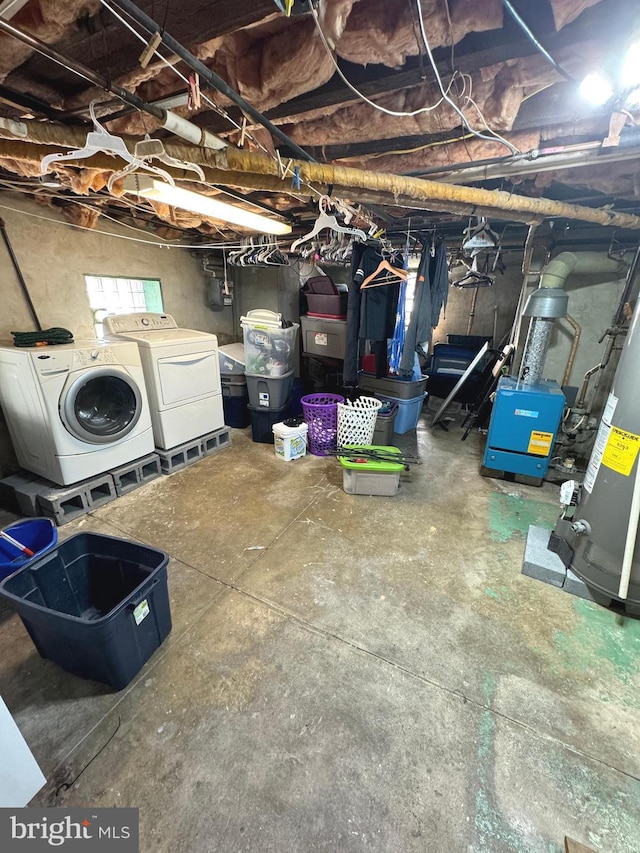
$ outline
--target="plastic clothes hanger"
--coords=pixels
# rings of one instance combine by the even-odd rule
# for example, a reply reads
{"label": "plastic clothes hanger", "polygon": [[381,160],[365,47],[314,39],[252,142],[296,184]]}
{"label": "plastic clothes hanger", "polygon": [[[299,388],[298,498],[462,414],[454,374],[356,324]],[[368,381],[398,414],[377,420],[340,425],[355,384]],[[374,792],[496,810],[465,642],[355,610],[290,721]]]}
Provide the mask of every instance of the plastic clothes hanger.
{"label": "plastic clothes hanger", "polygon": [[485,217],[479,217],[475,226],[469,225],[463,232],[463,240],[462,245],[464,250],[469,251],[474,249],[487,248],[495,248],[499,247],[500,241],[499,235],[492,230]]}
{"label": "plastic clothes hanger", "polygon": [[[197,164],[171,157],[166,151],[162,140],[152,139],[147,133],[144,139],[135,143],[133,157],[141,164],[137,166],[134,161],[119,171],[112,174],[107,184],[107,189],[111,192],[114,182],[139,169],[152,172],[153,166],[150,170],[150,160],[155,159],[173,168],[192,171],[196,173],[200,181],[205,181],[205,176],[201,167]],[[168,178],[167,182],[174,186],[173,178],[165,172]]]}
{"label": "plastic clothes hanger", "polygon": [[135,164],[134,168],[143,168],[147,171],[159,176],[168,183],[174,186],[174,181],[166,171],[153,166],[147,165],[130,153],[123,139],[107,132],[99,123],[95,115],[93,100],[89,106],[90,115],[93,123],[94,130],[88,133],[84,148],[65,152],[59,152],[45,156],[41,162],[41,173],[44,174],[49,171],[52,164],[87,159],[98,153],[107,153],[114,154],[130,164]]}
{"label": "plastic clothes hanger", "polygon": [[319,206],[320,212],[312,230],[307,234],[293,242],[291,246],[291,251],[295,251],[300,245],[311,240],[323,230],[327,228],[341,234],[348,234],[359,238],[364,241],[367,235],[360,229],[341,226],[334,215],[329,215],[326,211],[325,206],[332,204],[327,196],[320,197]]}

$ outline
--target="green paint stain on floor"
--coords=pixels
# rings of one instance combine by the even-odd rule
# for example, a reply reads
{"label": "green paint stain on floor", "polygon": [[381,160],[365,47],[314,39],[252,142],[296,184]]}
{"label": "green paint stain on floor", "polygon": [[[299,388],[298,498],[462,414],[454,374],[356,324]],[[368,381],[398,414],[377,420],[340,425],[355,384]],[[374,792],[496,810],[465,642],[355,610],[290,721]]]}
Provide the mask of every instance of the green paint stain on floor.
{"label": "green paint stain on floor", "polygon": [[491,707],[497,688],[495,676],[491,673],[486,673],[482,686],[485,708],[480,717],[477,757],[478,771],[478,789],[476,793],[474,823],[477,834],[478,846],[473,848],[479,851],[487,851],[498,847],[526,853],[561,853],[561,846],[538,839],[525,839],[520,830],[513,826],[508,822],[494,803],[493,782],[493,769],[496,719]]}
{"label": "green paint stain on floor", "polygon": [[490,587],[485,587],[485,594],[490,597],[498,601],[509,598],[509,591],[506,586],[502,585],[497,590]]}
{"label": "green paint stain on floor", "polygon": [[622,625],[618,624],[613,612],[581,599],[573,601],[573,608],[578,618],[571,632],[555,631],[553,638],[556,647],[560,653],[562,664],[566,667],[583,672],[592,672],[595,667],[603,663],[611,665],[619,681],[626,685],[631,684],[640,671],[640,620],[632,619],[625,619]]}
{"label": "green paint stain on floor", "polygon": [[528,531],[529,526],[533,524],[552,529],[559,514],[559,507],[543,501],[495,492],[489,496],[488,523],[490,536],[493,541],[500,542],[505,542],[515,537],[524,538]]}
{"label": "green paint stain on floor", "polygon": [[[577,763],[574,755],[562,749],[552,749],[546,755],[547,766],[540,769],[544,777],[554,781],[558,791],[562,792],[565,808],[587,827],[588,836],[585,840],[600,850],[623,849],[627,851],[637,850],[636,842],[640,837],[640,783],[631,776],[614,775],[604,766]],[[630,845],[625,846],[625,838]]]}

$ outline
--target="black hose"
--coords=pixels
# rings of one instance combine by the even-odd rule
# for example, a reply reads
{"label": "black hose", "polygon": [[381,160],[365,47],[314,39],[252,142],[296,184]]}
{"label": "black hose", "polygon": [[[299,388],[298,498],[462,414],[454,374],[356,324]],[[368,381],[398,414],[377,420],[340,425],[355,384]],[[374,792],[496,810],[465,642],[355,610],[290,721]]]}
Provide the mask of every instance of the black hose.
{"label": "black hose", "polygon": [[4,220],[0,217],[0,229],[6,247],[17,277],[25,299],[37,330],[42,332],[42,327],[28,289],[28,287],[24,278],[7,233]]}

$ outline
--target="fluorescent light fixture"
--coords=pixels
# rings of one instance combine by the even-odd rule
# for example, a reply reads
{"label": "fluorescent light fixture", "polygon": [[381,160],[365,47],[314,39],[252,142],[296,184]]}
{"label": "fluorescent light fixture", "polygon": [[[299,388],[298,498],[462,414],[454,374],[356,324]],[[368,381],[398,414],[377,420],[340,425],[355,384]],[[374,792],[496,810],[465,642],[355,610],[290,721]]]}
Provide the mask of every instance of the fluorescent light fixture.
{"label": "fluorescent light fixture", "polygon": [[579,91],[582,97],[593,105],[598,106],[604,105],[614,94],[613,87],[607,78],[598,72],[590,72],[583,79],[579,87]]}
{"label": "fluorescent light fixture", "polygon": [[129,175],[123,181],[124,191],[130,193],[188,211],[248,228],[259,233],[274,235],[285,235],[292,233],[292,227],[281,220],[273,219],[254,213],[219,200],[159,181],[145,175]]}
{"label": "fluorescent light fixture", "polygon": [[630,45],[624,60],[621,72],[621,84],[623,89],[627,89],[640,86],[640,41]]}

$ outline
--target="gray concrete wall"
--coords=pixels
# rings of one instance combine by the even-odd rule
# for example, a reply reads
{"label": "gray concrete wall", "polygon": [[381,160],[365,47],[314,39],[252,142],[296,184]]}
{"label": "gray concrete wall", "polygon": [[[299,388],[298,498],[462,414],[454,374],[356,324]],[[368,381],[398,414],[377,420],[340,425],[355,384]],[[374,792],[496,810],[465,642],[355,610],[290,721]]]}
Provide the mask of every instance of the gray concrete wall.
{"label": "gray concrete wall", "polygon": [[[10,239],[37,312],[43,327],[61,326],[70,329],[77,339],[94,337],[92,318],[84,281],[84,274],[131,277],[158,278],[161,282],[165,310],[173,315],[180,326],[216,333],[221,344],[235,339],[232,308],[215,313],[206,306],[206,292],[209,280],[202,269],[200,261],[187,249],[166,249],[70,227],[57,212],[14,195],[3,194],[2,202],[21,212],[0,209]],[[0,313],[0,342],[11,343],[11,330],[33,331],[34,326],[4,244],[0,242],[0,279],[2,306]],[[0,476],[5,476],[17,467],[4,422],[0,420]],[[98,227],[102,231],[145,239],[144,235],[101,219]],[[25,214],[46,217],[48,221]]]}
{"label": "gray concrete wall", "polygon": [[[624,280],[610,281],[601,281],[591,276],[584,280],[575,276],[568,278],[565,290],[569,295],[568,313],[582,326],[580,341],[570,379],[568,384],[580,386],[585,372],[599,362],[605,347],[605,342],[598,343],[601,336],[610,325],[613,314],[619,302],[624,285]],[[544,373],[545,378],[554,379],[561,383],[567,363],[573,339],[573,331],[564,319],[555,323]]]}
{"label": "gray concrete wall", "polygon": [[[494,320],[494,312],[497,305],[497,323],[496,346],[510,329],[512,325],[523,277],[521,272],[522,256],[521,252],[512,252],[502,257],[507,270],[502,274],[496,274],[495,282],[492,286],[479,289],[477,297],[473,322],[470,334],[474,335],[493,336]],[[448,334],[467,334],[467,331],[474,290],[460,290],[450,286],[446,310],[433,334],[433,343],[446,343]]]}

